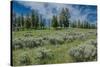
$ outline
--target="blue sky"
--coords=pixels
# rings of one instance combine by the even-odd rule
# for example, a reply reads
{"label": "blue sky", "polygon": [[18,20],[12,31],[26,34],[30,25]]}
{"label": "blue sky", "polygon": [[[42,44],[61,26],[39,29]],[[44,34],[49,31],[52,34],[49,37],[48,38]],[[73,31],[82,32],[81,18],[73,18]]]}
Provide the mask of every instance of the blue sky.
{"label": "blue sky", "polygon": [[12,6],[13,12],[17,13],[18,14],[24,14],[25,15],[31,12],[31,10],[36,9],[34,10],[38,10],[39,13],[43,15],[44,18],[49,20],[52,19],[53,14],[54,15],[58,15],[60,13],[61,9],[65,7],[66,8],[68,8],[71,16],[70,21],[78,20],[78,19],[82,21],[88,21],[92,23],[98,22],[97,21],[97,6],[93,5],[82,5],[68,4],[54,3],[39,2],[27,1],[13,1]]}

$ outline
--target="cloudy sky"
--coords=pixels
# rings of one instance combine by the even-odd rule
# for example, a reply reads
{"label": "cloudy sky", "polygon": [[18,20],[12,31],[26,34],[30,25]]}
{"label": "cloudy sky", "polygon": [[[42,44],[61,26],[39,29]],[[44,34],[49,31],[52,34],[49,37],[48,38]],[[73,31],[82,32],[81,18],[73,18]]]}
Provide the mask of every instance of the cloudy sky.
{"label": "cloudy sky", "polygon": [[65,7],[66,8],[68,8],[71,16],[70,21],[71,19],[71,21],[80,19],[81,21],[85,21],[85,20],[90,22],[93,23],[97,22],[97,6],[93,5],[82,5],[76,4],[78,5],[72,4],[68,4],[54,3],[39,2],[29,1],[13,1],[12,5],[12,9],[15,13],[20,14],[24,14],[25,15],[31,12],[33,9],[38,10],[39,13],[43,15],[46,19],[51,19],[53,15],[58,15],[60,13],[61,9]]}

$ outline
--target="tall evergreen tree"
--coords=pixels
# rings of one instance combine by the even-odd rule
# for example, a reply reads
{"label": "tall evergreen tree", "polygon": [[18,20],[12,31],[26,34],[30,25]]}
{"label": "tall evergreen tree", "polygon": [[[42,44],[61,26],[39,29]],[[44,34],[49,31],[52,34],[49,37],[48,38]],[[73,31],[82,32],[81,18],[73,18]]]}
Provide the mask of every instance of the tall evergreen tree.
{"label": "tall evergreen tree", "polygon": [[31,24],[31,28],[34,28],[35,26],[36,21],[35,14],[35,10],[32,10],[31,21],[32,19]]}
{"label": "tall evergreen tree", "polygon": [[44,21],[42,20],[44,20],[42,15],[40,13],[39,22],[39,27],[42,29],[44,29],[45,25]]}
{"label": "tall evergreen tree", "polygon": [[52,23],[52,27],[57,28],[58,26],[57,16],[53,16]]}
{"label": "tall evergreen tree", "polygon": [[25,24],[24,19],[24,15],[22,14],[20,18],[20,23],[21,27],[19,28],[23,29],[24,27],[24,22]]}
{"label": "tall evergreen tree", "polygon": [[11,18],[12,22],[12,30],[15,31],[16,29],[16,13],[14,11],[12,14],[12,20]]}
{"label": "tall evergreen tree", "polygon": [[60,26],[63,27],[69,27],[69,22],[70,14],[68,8],[63,8],[60,14]]}
{"label": "tall evergreen tree", "polygon": [[27,18],[25,22],[25,27],[26,29],[30,29],[31,28],[31,24],[30,17],[31,16],[27,15]]}

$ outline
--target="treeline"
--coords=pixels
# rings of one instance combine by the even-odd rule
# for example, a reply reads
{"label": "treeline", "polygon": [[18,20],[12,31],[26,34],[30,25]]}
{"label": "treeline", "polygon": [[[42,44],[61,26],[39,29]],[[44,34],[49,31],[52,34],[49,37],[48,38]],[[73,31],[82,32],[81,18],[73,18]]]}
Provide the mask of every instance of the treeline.
{"label": "treeline", "polygon": [[[70,13],[68,9],[69,8],[62,8],[62,9],[59,15],[53,15],[52,19],[51,20],[48,25],[46,25],[46,20],[45,22],[46,19],[42,16],[44,15],[40,14],[37,10],[31,10],[33,11],[29,13],[31,14],[27,14],[26,16],[22,14],[18,16],[17,14],[13,12],[12,15],[12,30],[14,31],[18,30],[16,31],[20,30],[31,29],[47,29],[49,27],[49,29],[52,28],[57,29],[61,28],[59,29],[71,27],[76,28],[91,28],[89,29],[94,28],[92,29],[96,28],[96,25],[94,24],[90,24],[89,22],[85,21],[81,22],[80,20],[72,22],[69,21],[71,20],[69,20],[71,16],[70,17]],[[45,26],[49,26],[47,27]]]}
{"label": "treeline", "polygon": [[91,23],[87,21],[76,20],[78,21],[74,21],[70,23],[70,27],[76,28],[80,28],[91,29],[96,29],[97,27],[96,23],[94,24],[95,23]]}
{"label": "treeline", "polygon": [[13,31],[18,30],[16,31],[20,30],[31,29],[44,29],[45,27],[45,20],[42,15],[38,13],[38,11],[33,10],[29,15],[28,13],[25,17],[23,14],[18,16],[16,13],[13,13],[12,16],[12,30],[15,30]]}
{"label": "treeline", "polygon": [[86,21],[82,21],[78,19],[79,20],[73,21],[73,22],[69,20],[71,16],[70,17],[70,13],[68,9],[67,8],[63,8],[61,12],[58,16],[53,16],[52,21],[52,27],[57,28],[55,29],[59,28],[57,29],[62,28],[66,28],[70,27],[75,28],[79,28],[92,29],[96,29],[97,27],[96,23],[94,23],[94,24],[89,22],[85,20]]}

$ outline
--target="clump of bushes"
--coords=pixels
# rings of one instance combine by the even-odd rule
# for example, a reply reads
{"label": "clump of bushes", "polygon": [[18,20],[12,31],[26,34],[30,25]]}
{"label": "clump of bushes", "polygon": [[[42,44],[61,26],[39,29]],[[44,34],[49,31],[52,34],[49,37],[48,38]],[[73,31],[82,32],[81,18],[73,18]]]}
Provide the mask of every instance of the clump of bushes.
{"label": "clump of bushes", "polygon": [[36,44],[34,39],[32,38],[25,38],[24,40],[23,38],[24,46],[24,47],[28,48],[32,48],[37,47],[37,44]]}
{"label": "clump of bushes", "polygon": [[27,33],[22,35],[25,37],[30,37],[34,36],[30,33]]}
{"label": "clump of bushes", "polygon": [[78,37],[79,40],[83,40],[87,39],[87,35],[85,34],[80,34]]}
{"label": "clump of bushes", "polygon": [[72,48],[69,50],[69,54],[74,60],[78,62],[87,61],[92,61],[96,59],[97,55],[97,51],[95,46],[86,44],[81,44],[83,45],[80,45],[76,47]]}
{"label": "clump of bushes", "polygon": [[82,33],[78,33],[80,32],[76,33],[69,33],[65,36],[63,36],[63,40],[68,42],[72,42],[77,39],[79,40],[83,40],[87,39],[87,35]]}
{"label": "clump of bushes", "polygon": [[[68,34],[64,33],[55,33],[58,35],[53,35],[40,37],[34,38],[30,35],[32,35],[32,32],[27,32],[25,35],[25,37],[13,39],[13,41],[12,45],[14,49],[21,48],[32,48],[44,45],[52,44],[53,45],[60,45],[64,43],[65,42],[72,42],[77,39],[79,40],[83,40],[87,39],[88,36],[85,34],[79,32],[75,33],[76,32],[72,33],[66,33]],[[92,41],[94,42],[90,42],[96,44],[96,42]],[[64,34],[64,35],[63,36],[63,34]],[[27,36],[28,36],[28,37],[27,38]]]}
{"label": "clump of bushes", "polygon": [[92,39],[88,41],[87,42],[87,43],[96,47],[97,47],[97,40]]}
{"label": "clump of bushes", "polygon": [[12,43],[12,48],[14,49],[23,48],[23,44],[21,39],[19,38],[17,38],[13,40]]}
{"label": "clump of bushes", "polygon": [[28,53],[26,52],[22,53],[19,57],[19,65],[30,65],[31,63],[32,62],[30,57]]}
{"label": "clump of bushes", "polygon": [[79,35],[83,33],[77,32],[73,32],[75,33],[70,32],[66,34],[69,36],[71,36],[69,35],[74,36]]}
{"label": "clump of bushes", "polygon": [[50,44],[48,40],[42,40],[41,45],[46,45]]}
{"label": "clump of bushes", "polygon": [[37,47],[43,45],[42,40],[41,38],[37,38],[29,37],[28,38],[24,37],[25,38],[18,38],[14,39],[12,43],[12,47],[13,49],[22,48],[32,48]]}
{"label": "clump of bushes", "polygon": [[67,36],[66,39],[67,42],[73,42],[74,38],[73,36]]}
{"label": "clump of bushes", "polygon": [[55,44],[53,45],[62,44],[64,43],[64,40],[62,38],[58,37],[49,37],[49,40],[50,44]]}
{"label": "clump of bushes", "polygon": [[40,47],[39,49],[38,47],[37,54],[36,58],[35,58],[38,64],[44,64],[49,63],[47,62],[53,58],[53,56],[52,51],[49,49],[44,48]]}
{"label": "clump of bushes", "polygon": [[97,32],[93,31],[90,31],[87,33],[97,35]]}
{"label": "clump of bushes", "polygon": [[22,35],[25,37],[32,37],[33,36],[32,32],[27,32]]}
{"label": "clump of bushes", "polygon": [[79,33],[73,36],[74,40],[76,39],[80,40],[84,40],[87,39],[88,36],[87,35],[82,33]]}
{"label": "clump of bushes", "polygon": [[37,38],[39,39],[33,38],[27,38],[23,40],[25,44],[26,49],[28,46],[28,48],[32,48],[36,47],[41,46],[41,41],[42,43],[41,39]]}

